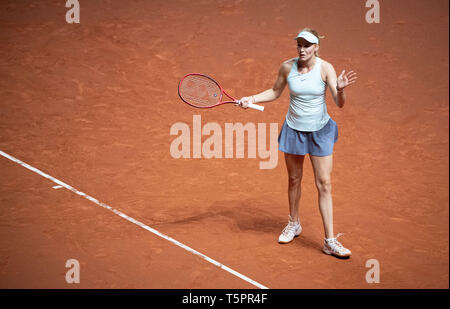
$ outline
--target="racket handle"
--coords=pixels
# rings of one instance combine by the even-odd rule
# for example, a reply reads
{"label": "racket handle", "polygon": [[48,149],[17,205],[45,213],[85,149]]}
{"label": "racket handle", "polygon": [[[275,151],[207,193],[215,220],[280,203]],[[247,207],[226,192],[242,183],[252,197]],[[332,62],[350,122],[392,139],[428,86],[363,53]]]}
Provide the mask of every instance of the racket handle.
{"label": "racket handle", "polygon": [[255,109],[260,111],[264,111],[264,106],[259,105],[257,104],[249,103],[248,105],[248,109],[249,108]]}

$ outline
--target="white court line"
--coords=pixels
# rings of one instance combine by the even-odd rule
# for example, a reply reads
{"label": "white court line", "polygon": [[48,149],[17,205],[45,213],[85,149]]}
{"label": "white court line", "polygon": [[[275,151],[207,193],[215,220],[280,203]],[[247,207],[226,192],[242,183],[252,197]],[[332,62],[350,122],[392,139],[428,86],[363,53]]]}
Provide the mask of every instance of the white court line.
{"label": "white court line", "polygon": [[43,177],[48,179],[61,186],[81,196],[98,205],[135,224],[144,229],[149,231],[190,252],[200,257],[218,267],[254,285],[259,288],[264,289],[269,289],[261,284],[247,277],[220,263],[197,251],[164,234],[144,224],[109,206],[86,194],[43,172],[11,156],[7,154],[0,150],[0,155],[38,174]]}

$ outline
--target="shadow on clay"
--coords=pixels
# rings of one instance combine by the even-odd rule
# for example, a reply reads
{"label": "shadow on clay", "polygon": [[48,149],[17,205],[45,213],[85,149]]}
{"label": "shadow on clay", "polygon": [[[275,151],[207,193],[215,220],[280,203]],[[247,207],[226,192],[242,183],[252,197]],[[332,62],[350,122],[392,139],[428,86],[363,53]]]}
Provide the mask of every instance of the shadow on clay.
{"label": "shadow on clay", "polygon": [[273,209],[273,205],[270,201],[246,200],[229,200],[227,201],[216,201],[209,207],[208,211],[176,221],[166,222],[169,224],[186,224],[208,220],[219,220],[229,225],[231,229],[237,229],[244,232],[248,231],[268,234],[273,235],[273,241],[280,246],[287,245],[293,245],[316,250],[321,251],[323,245],[302,234],[291,243],[287,244],[278,244],[277,242],[278,236],[286,224],[286,218],[275,214],[265,209]]}

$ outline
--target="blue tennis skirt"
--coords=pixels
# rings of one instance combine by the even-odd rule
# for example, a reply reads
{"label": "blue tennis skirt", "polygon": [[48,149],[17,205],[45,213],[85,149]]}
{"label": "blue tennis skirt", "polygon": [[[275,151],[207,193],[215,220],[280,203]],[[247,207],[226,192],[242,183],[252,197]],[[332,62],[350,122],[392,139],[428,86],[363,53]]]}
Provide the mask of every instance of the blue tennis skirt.
{"label": "blue tennis skirt", "polygon": [[285,120],[278,138],[279,146],[279,150],[286,153],[298,155],[304,155],[308,154],[315,156],[327,156],[332,154],[334,145],[338,139],[338,127],[335,121],[330,118],[326,125],[321,130],[310,132],[298,131],[289,127]]}

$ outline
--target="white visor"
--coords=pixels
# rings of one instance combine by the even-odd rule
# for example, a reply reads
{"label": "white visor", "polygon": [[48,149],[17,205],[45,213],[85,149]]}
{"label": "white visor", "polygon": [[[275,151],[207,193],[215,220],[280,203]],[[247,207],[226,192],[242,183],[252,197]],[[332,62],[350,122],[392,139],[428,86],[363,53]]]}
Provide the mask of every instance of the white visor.
{"label": "white visor", "polygon": [[307,31],[303,31],[299,33],[295,39],[303,38],[304,39],[311,43],[316,44],[317,44],[319,43],[319,39],[313,34]]}

